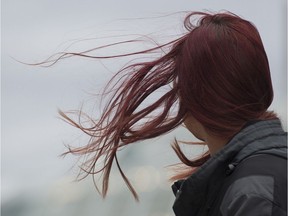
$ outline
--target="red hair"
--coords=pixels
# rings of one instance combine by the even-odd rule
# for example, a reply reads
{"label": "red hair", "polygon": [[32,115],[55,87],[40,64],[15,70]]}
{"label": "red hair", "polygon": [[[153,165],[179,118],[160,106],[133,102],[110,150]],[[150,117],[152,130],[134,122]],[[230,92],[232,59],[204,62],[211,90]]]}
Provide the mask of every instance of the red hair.
{"label": "red hair", "polygon": [[[186,115],[190,114],[212,133],[218,136],[230,138],[236,133],[249,121],[276,117],[274,113],[266,111],[273,100],[273,92],[268,61],[259,33],[253,24],[231,13],[222,13],[214,14],[195,12],[190,14],[185,18],[184,25],[188,32],[178,39],[162,45],[158,45],[151,49],[123,55],[100,57],[104,58],[113,58],[144,53],[150,53],[156,50],[170,49],[164,55],[152,61],[138,63],[127,66],[118,72],[112,79],[116,79],[120,74],[121,80],[117,82],[118,86],[114,86],[114,93],[97,121],[93,120],[91,127],[84,127],[80,122],[76,122],[62,112],[60,114],[69,122],[91,136],[91,141],[85,146],[78,148],[69,148],[69,153],[81,156],[90,156],[82,166],[85,176],[103,173],[102,195],[106,195],[108,188],[109,176],[113,162],[115,161],[123,178],[136,199],[137,195],[121,168],[117,159],[117,151],[124,146],[139,141],[156,137],[172,130],[183,123]],[[182,162],[191,168],[173,178],[175,179],[188,177],[194,169],[200,166],[210,158],[209,153],[196,160],[190,160],[182,152],[176,140],[173,147]],[[143,101],[154,92],[165,86],[172,86],[167,92],[151,104],[143,107]],[[93,58],[101,58],[96,56],[90,56],[84,53],[64,53],[60,58],[76,55]],[[194,25],[190,19],[195,16],[199,17],[198,22]],[[104,159],[101,167],[97,169],[100,160]]]}

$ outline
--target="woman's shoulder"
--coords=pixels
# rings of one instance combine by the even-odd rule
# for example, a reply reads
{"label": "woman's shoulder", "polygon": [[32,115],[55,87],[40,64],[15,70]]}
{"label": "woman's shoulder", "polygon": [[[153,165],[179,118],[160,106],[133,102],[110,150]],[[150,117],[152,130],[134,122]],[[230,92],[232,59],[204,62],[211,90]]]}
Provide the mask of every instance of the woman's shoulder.
{"label": "woman's shoulder", "polygon": [[[223,215],[284,215],[287,211],[287,158],[271,154],[258,154],[247,158],[237,165],[230,174],[225,182],[225,193],[220,206],[220,209]],[[271,214],[271,212],[275,212],[275,214]]]}

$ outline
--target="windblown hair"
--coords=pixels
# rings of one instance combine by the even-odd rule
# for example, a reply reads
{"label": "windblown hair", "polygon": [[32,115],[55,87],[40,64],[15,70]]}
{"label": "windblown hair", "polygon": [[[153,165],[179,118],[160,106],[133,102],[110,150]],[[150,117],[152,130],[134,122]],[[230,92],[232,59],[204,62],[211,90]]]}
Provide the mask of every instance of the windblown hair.
{"label": "windblown hair", "polygon": [[[60,113],[67,121],[87,134],[92,138],[86,146],[75,148],[70,148],[65,154],[69,153],[87,158],[82,167],[85,175],[103,174],[102,195],[106,195],[108,189],[109,177],[112,165],[115,161],[124,180],[136,199],[138,195],[121,169],[117,157],[117,150],[129,144],[159,136],[172,130],[182,124],[187,114],[191,115],[196,119],[213,135],[230,138],[238,132],[248,121],[275,118],[275,113],[267,111],[273,99],[273,92],[268,61],[260,36],[255,26],[250,22],[228,12],[214,14],[199,12],[194,12],[185,17],[184,24],[187,32],[177,39],[165,44],[158,45],[153,48],[134,53],[112,56],[100,57],[87,55],[87,52],[79,53],[65,53],[60,58],[76,55],[93,58],[114,58],[145,53],[148,54],[158,50],[168,49],[167,53],[151,61],[132,64],[121,69],[117,74],[123,78],[114,92],[99,120],[93,120],[91,127],[85,127],[79,122],[74,121],[64,113]],[[182,152],[176,140],[173,147],[182,162],[188,166],[188,170],[174,177],[174,179],[185,178],[192,174],[194,170],[204,164],[210,157],[209,153],[204,154],[200,159],[189,159]],[[171,86],[170,90],[166,92],[153,103],[143,107],[143,101],[153,93],[165,86]],[[158,115],[150,116],[158,110]],[[198,22],[194,22],[192,18],[197,18]],[[100,162],[104,164],[97,168]],[[172,111],[172,107],[178,109]]]}

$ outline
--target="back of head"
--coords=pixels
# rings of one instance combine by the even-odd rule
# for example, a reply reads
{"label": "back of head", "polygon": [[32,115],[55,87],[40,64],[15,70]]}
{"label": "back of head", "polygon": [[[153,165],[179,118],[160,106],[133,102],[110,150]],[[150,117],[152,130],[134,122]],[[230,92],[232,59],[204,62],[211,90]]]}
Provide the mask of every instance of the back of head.
{"label": "back of head", "polygon": [[[260,36],[255,26],[251,23],[233,14],[227,13],[222,13],[213,15],[204,13],[192,13],[185,19],[185,27],[190,31],[174,49],[178,49],[179,55],[175,57],[175,70],[178,74],[177,85],[179,89],[179,95],[181,99],[181,105],[210,131],[214,134],[229,137],[236,133],[247,121],[270,118],[274,118],[275,114],[267,111],[273,99],[273,92],[268,61]],[[202,16],[195,27],[192,23],[191,18],[198,15]]]}

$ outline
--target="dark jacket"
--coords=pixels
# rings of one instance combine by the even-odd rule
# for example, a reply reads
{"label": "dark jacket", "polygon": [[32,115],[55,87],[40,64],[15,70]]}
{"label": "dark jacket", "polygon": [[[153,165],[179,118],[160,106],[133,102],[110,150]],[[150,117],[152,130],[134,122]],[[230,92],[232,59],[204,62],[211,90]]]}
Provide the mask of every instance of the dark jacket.
{"label": "dark jacket", "polygon": [[232,138],[229,143],[212,157],[193,174],[185,180],[176,182],[172,187],[176,197],[173,207],[176,216],[203,216],[207,215],[216,216],[287,216],[287,133],[283,131],[279,119],[254,122],[247,126]]}

